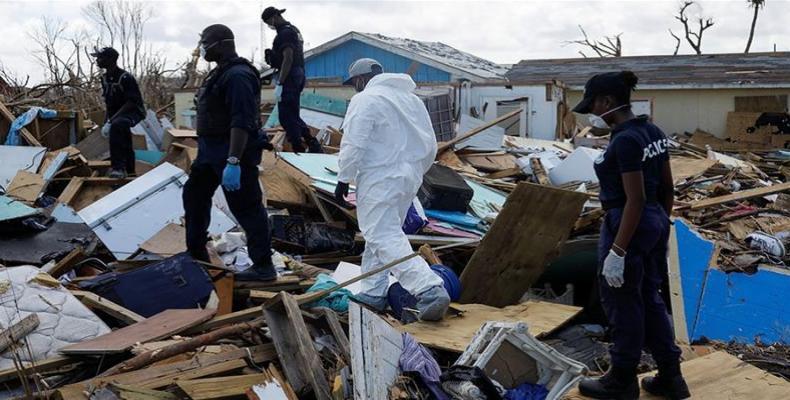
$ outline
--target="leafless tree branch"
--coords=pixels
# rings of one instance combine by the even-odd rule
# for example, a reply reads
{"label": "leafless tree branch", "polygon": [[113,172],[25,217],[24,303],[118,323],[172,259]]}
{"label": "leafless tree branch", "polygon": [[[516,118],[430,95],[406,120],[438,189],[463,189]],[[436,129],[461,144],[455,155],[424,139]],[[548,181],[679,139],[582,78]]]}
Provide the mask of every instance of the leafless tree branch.
{"label": "leafless tree branch", "polygon": [[701,55],[702,53],[701,49],[703,36],[704,31],[713,26],[714,22],[713,18],[705,18],[701,16],[697,19],[698,26],[698,30],[696,31],[691,30],[689,22],[689,18],[686,13],[689,7],[696,3],[693,1],[684,1],[678,11],[678,15],[674,18],[680,21],[684,28],[685,38],[689,45],[690,45],[697,55]]}
{"label": "leafless tree branch", "polygon": [[[580,24],[579,28],[584,38],[565,42],[568,44],[575,44],[584,46],[595,52],[600,57],[618,57],[622,56],[622,45],[621,38],[622,32],[614,36],[605,36],[603,40],[591,40],[586,32]],[[582,51],[578,52],[584,57],[588,57]]]}

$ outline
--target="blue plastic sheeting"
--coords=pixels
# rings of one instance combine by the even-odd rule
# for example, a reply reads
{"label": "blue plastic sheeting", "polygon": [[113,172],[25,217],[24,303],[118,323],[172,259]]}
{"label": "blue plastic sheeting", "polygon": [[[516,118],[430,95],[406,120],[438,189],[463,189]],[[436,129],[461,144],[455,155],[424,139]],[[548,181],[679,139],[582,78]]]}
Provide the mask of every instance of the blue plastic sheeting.
{"label": "blue plastic sheeting", "polygon": [[[320,95],[315,93],[303,92],[300,98],[300,108],[324,113],[336,116],[342,118],[346,115],[348,104],[347,100]],[[278,107],[275,106],[265,124],[264,128],[271,128],[280,125]]]}
{"label": "blue plastic sheeting", "polygon": [[164,157],[165,153],[160,151],[152,150],[134,150],[136,159],[150,164],[154,165],[158,164],[160,160]]}
{"label": "blue plastic sheeting", "polygon": [[[310,303],[310,307],[327,307],[337,312],[344,313],[348,311],[349,305],[349,300],[352,296],[352,292],[345,288],[341,288],[331,293],[325,297],[315,302]],[[312,293],[324,290],[337,286],[337,282],[334,281],[331,276],[322,273],[318,275],[315,282],[307,291],[307,293]]]}
{"label": "blue plastic sheeting", "polygon": [[444,222],[447,222],[454,225],[470,228],[477,228],[481,221],[481,220],[467,213],[463,213],[455,211],[447,211],[426,209],[425,212],[428,217],[437,219]]}
{"label": "blue plastic sheeting", "polygon": [[714,252],[714,244],[700,236],[681,220],[675,221],[684,304],[690,341],[698,340],[704,337],[709,339],[727,341],[733,340],[750,343],[758,339],[764,343],[790,343],[790,310],[785,305],[790,282],[790,271],[767,267],[762,267],[753,275],[738,272],[726,273],[716,268],[709,268],[709,262]]}
{"label": "blue plastic sheeting", "polygon": [[36,117],[40,117],[43,119],[51,119],[57,117],[57,111],[40,107],[32,107],[26,112],[15,119],[12,123],[7,136],[5,144],[17,146],[22,144],[20,138],[19,131],[24,127],[34,121]]}
{"label": "blue plastic sheeting", "polygon": [[37,210],[26,205],[19,201],[0,194],[0,221],[5,221],[30,216],[36,214]]}

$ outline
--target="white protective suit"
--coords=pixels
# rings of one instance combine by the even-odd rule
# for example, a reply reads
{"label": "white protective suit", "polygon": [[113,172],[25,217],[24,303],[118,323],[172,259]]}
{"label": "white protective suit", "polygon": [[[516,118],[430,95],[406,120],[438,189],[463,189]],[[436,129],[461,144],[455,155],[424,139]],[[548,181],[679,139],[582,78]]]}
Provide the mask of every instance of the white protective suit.
{"label": "white protective suit", "polygon": [[[362,271],[366,272],[414,252],[401,226],[422,182],[423,176],[433,163],[438,148],[429,115],[424,104],[413,92],[417,86],[408,74],[383,73],[371,79],[364,90],[352,97],[343,123],[344,133],[340,147],[338,180],[344,182],[356,182],[357,215],[360,229],[366,241],[365,249],[362,258]],[[407,291],[416,296],[434,286],[442,286],[443,282],[419,256],[389,269]],[[362,292],[369,296],[384,297],[388,288],[388,274],[384,272],[362,281]]]}

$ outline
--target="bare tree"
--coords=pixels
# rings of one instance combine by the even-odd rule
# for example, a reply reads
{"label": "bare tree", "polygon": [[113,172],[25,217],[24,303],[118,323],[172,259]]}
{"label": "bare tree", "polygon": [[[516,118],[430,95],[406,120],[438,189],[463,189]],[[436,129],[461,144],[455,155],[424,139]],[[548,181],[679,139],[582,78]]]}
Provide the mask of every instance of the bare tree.
{"label": "bare tree", "polygon": [[750,32],[747,42],[746,47],[744,52],[749,54],[750,49],[754,36],[758,15],[760,9],[765,7],[765,0],[746,0],[750,7],[754,9],[753,19],[751,23]]}
{"label": "bare tree", "polygon": [[670,28],[669,31],[669,32],[671,36],[675,39],[675,46],[674,50],[673,55],[677,55],[681,44],[681,38],[675,34],[674,33]]}
{"label": "bare tree", "polygon": [[713,18],[705,18],[701,16],[697,18],[698,28],[696,31],[691,30],[689,23],[689,18],[686,14],[687,9],[696,3],[693,1],[684,1],[678,10],[678,15],[674,18],[681,22],[684,28],[685,38],[688,43],[696,53],[698,55],[702,54],[701,50],[703,34],[705,30],[713,26],[714,22]]}
{"label": "bare tree", "polygon": [[[622,43],[620,38],[622,33],[612,36],[605,36],[603,40],[590,40],[586,32],[580,24],[579,28],[584,38],[581,39],[565,42],[569,44],[576,44],[584,46],[595,52],[600,57],[622,57]],[[578,52],[585,58],[588,56],[582,51]]]}
{"label": "bare tree", "polygon": [[144,51],[144,34],[145,26],[152,14],[150,7],[145,3],[126,0],[114,0],[112,1],[95,1],[83,8],[84,14],[98,26],[100,34],[100,40],[106,41],[106,45],[115,47],[119,50],[122,66],[135,76],[139,76],[144,70],[146,61]]}

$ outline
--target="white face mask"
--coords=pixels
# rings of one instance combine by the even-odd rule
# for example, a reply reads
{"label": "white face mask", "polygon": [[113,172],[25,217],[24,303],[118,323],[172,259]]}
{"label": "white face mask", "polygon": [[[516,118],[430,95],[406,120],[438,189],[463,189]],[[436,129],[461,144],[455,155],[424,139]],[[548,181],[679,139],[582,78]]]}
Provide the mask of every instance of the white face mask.
{"label": "white face mask", "polygon": [[199,50],[200,58],[205,60],[206,50],[205,46],[201,45],[200,47],[199,45]]}
{"label": "white face mask", "polygon": [[605,121],[602,117],[628,105],[624,104],[620,106],[612,109],[604,113],[599,116],[594,114],[589,114],[588,117],[590,123],[592,127],[600,129],[609,129],[610,127]]}

